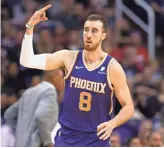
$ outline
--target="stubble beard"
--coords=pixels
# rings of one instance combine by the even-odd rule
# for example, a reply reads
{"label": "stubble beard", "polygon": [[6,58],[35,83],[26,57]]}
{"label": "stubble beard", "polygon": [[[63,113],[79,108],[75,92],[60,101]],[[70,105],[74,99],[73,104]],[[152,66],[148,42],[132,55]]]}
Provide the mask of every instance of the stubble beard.
{"label": "stubble beard", "polygon": [[99,45],[100,45],[101,41],[100,39],[99,41],[94,44],[90,44],[86,45],[84,42],[84,49],[88,51],[92,51],[96,50]]}

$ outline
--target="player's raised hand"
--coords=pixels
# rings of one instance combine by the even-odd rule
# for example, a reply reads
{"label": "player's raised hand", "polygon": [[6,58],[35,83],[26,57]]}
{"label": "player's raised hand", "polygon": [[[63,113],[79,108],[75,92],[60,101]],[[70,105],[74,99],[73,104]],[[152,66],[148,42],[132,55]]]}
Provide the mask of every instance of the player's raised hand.
{"label": "player's raised hand", "polygon": [[39,22],[48,20],[48,18],[46,16],[46,10],[47,10],[52,6],[50,5],[52,4],[48,5],[41,9],[35,12],[30,19],[27,24],[30,26],[34,26],[39,23]]}
{"label": "player's raised hand", "polygon": [[97,126],[97,137],[98,135],[100,140],[101,139],[105,140],[109,138],[114,128],[110,122],[109,120],[109,122],[105,122],[100,124],[100,125]]}

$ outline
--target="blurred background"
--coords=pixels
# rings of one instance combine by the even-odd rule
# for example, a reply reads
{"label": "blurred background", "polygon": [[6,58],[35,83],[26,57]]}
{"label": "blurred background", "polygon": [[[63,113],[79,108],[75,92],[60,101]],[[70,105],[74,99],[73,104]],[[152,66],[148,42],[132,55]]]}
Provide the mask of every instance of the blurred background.
{"label": "blurred background", "polygon": [[[104,15],[108,21],[108,35],[103,44],[103,50],[111,55],[119,61],[123,67],[127,76],[128,86],[129,84],[135,107],[135,113],[132,119],[115,130],[111,137],[111,146],[161,146],[162,142],[164,142],[164,26],[164,0],[3,0],[1,6],[1,17],[2,21],[1,28],[1,99],[1,132],[3,139],[10,139],[7,146],[13,146],[14,136],[10,128],[5,123],[3,116],[6,109],[19,99],[23,91],[32,86],[34,86],[41,82],[42,71],[38,70],[30,69],[23,67],[19,64],[19,60],[22,40],[25,32],[25,25],[34,12],[47,4],[52,4],[52,7],[47,11],[48,21],[40,23],[35,27],[34,40],[34,50],[36,54],[45,53],[53,53],[62,49],[77,50],[83,48],[82,31],[83,33],[83,25],[88,15],[94,13],[99,13]],[[117,114],[121,107],[115,98],[115,114]]]}

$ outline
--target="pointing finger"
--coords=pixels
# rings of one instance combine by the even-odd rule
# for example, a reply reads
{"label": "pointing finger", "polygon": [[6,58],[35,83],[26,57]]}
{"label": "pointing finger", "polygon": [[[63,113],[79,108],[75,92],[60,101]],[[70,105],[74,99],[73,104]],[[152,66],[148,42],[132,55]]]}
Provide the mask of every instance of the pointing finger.
{"label": "pointing finger", "polygon": [[45,12],[47,10],[53,5],[50,4],[41,9],[41,12]]}

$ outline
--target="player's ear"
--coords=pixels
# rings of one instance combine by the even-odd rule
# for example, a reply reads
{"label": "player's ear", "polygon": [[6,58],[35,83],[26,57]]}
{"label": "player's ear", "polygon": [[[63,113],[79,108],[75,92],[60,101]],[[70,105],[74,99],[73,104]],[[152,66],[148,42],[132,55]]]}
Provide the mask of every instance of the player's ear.
{"label": "player's ear", "polygon": [[104,32],[102,35],[102,40],[104,40],[106,38],[107,34],[107,33]]}

